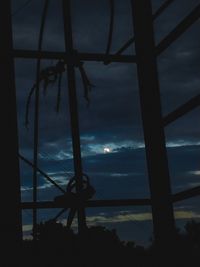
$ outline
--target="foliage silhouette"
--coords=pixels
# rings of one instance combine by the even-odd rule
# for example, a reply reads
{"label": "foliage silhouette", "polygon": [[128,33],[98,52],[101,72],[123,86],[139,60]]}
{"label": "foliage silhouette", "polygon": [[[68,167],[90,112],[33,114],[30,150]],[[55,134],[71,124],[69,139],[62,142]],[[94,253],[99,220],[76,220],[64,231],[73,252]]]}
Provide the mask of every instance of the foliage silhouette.
{"label": "foliage silhouette", "polygon": [[41,267],[52,266],[63,267],[72,266],[97,267],[102,266],[127,267],[131,266],[140,267],[159,267],[163,266],[178,267],[186,267],[190,266],[195,267],[199,266],[200,244],[200,222],[191,221],[186,223],[184,232],[181,232],[178,228],[177,230],[173,244],[171,244],[171,248],[166,248],[166,258],[159,259],[158,251],[153,243],[150,247],[146,248],[137,245],[133,242],[126,242],[120,240],[115,230],[109,230],[101,226],[94,226],[86,229],[86,231],[81,235],[75,233],[60,223],[59,224],[52,220],[37,225],[37,240],[35,244],[32,240],[25,240],[22,245],[20,266],[43,266]]}

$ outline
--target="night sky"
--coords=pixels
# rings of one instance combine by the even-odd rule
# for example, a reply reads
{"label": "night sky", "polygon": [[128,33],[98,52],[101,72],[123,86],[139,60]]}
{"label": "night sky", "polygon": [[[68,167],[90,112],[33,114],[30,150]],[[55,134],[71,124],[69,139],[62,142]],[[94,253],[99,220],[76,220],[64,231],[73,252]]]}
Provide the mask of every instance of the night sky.
{"label": "night sky", "polygon": [[[84,89],[79,70],[76,71],[82,156],[84,173],[88,174],[92,183],[96,189],[95,199],[128,198],[150,197],[140,107],[136,64],[113,63],[108,65],[96,62],[85,62],[84,67],[89,79],[94,86],[89,96],[90,100],[89,108],[84,97]],[[72,152],[67,85],[66,75],[64,73],[62,84],[61,109],[59,115],[55,111],[57,86],[49,86],[45,97],[41,86],[40,96],[39,167],[65,189],[68,179],[74,175]],[[200,23],[199,19],[193,26],[164,52],[158,59],[158,64],[163,117],[199,93],[200,85],[200,36],[199,31]],[[200,109],[199,107],[165,128],[172,188],[172,192],[177,192],[200,184],[200,125],[199,121]],[[107,0],[72,0],[72,16],[74,47],[80,52],[88,52],[105,53],[107,43],[109,24],[109,4]],[[139,244],[146,244],[152,234],[151,208],[126,207],[122,208],[109,208],[87,209],[89,226],[98,224],[117,229],[122,239],[136,240]],[[33,157],[33,115],[34,107],[32,98],[30,109],[30,120],[29,131],[24,127],[26,101],[30,90],[35,81],[36,60],[16,59],[15,63],[20,151],[23,156],[32,161]],[[18,49],[29,49],[36,50],[37,46],[42,8],[44,1],[33,0],[19,12],[15,13],[26,1],[13,0],[13,8],[13,20],[14,47]],[[200,0],[177,0],[154,22],[156,45],[200,2]],[[64,46],[61,1],[52,0],[49,8],[44,37],[43,49],[50,51],[64,51]],[[130,4],[129,0],[115,0],[115,20],[113,40],[111,53],[115,53],[133,34],[133,29]],[[181,226],[187,220],[193,218],[200,221],[199,196],[175,205],[177,225]],[[32,201],[32,168],[20,161],[22,201]],[[61,193],[42,177],[39,174],[38,200],[51,200]],[[24,230],[31,230],[31,211],[25,211],[23,215]],[[48,219],[56,215],[56,211],[39,211],[39,221]],[[42,60],[42,69],[56,64],[56,60]],[[152,0],[154,12],[164,2],[160,0]],[[133,45],[123,53],[132,56],[135,52]],[[61,220],[67,218],[65,213]]]}

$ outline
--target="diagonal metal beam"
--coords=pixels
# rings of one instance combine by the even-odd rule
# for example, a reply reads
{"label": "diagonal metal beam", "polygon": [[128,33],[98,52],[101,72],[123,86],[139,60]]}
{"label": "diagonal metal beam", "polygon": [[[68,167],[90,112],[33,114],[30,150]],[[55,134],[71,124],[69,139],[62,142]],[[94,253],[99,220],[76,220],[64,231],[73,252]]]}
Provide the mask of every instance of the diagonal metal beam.
{"label": "diagonal metal beam", "polygon": [[[169,45],[181,36],[192,24],[196,22],[200,15],[199,6],[199,5],[195,8],[194,8],[192,12],[166,37],[165,37],[157,47],[156,50],[157,54],[161,54],[163,51],[167,49]],[[163,12],[174,0],[169,0],[164,3],[160,7],[155,13],[153,16],[153,20],[157,19]],[[125,51],[129,46],[135,42],[135,38],[134,36],[128,40],[115,54],[115,55],[119,55]],[[107,62],[107,64],[112,62],[110,61],[111,62]]]}
{"label": "diagonal metal beam", "polygon": [[175,110],[164,117],[163,122],[164,126],[166,126],[174,121],[179,118],[183,116],[187,113],[191,111],[199,106],[200,106],[200,94],[191,99],[187,102]]}
{"label": "diagonal metal beam", "polygon": [[156,11],[153,15],[153,20],[157,19],[172,3],[176,0],[167,0],[164,2],[163,3]]}
{"label": "diagonal metal beam", "polygon": [[60,211],[59,212],[53,219],[55,221],[65,212],[66,212],[68,208],[64,208]]}
{"label": "diagonal metal beam", "polygon": [[[155,20],[164,12],[167,7],[175,1],[176,0],[168,0],[164,2],[157,10],[153,16],[153,20]],[[119,55],[123,53],[129,46],[135,42],[135,37],[133,36],[115,53],[115,55]],[[108,64],[112,62],[110,61],[108,62],[106,63]]]}
{"label": "diagonal metal beam", "polygon": [[175,41],[187,30],[200,18],[200,3],[198,6],[194,8],[192,12],[179,23],[174,30],[173,30],[160,42],[156,48],[156,54],[159,55],[163,52]]}
{"label": "diagonal metal beam", "polygon": [[177,193],[172,197],[174,203],[175,202],[182,201],[186,199],[198,196],[200,196],[200,186],[196,186],[198,187],[193,188]]}
{"label": "diagonal metal beam", "polygon": [[[63,193],[65,193],[65,189],[64,191],[54,180],[50,178],[47,174],[37,167],[37,172],[38,172],[43,176],[51,183]],[[24,157],[22,155],[18,154],[19,158],[33,168],[34,168],[34,164],[32,163]]]}

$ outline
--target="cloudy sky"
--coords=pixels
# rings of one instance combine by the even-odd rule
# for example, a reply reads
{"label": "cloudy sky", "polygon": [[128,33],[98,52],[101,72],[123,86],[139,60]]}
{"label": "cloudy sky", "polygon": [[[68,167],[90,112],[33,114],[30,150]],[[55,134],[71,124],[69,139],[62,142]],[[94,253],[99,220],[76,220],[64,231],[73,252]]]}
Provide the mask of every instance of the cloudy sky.
{"label": "cloudy sky", "polygon": [[[80,72],[76,69],[77,88],[83,169],[89,176],[96,189],[96,199],[121,198],[137,198],[150,197],[140,107],[136,64],[113,63],[105,66],[102,62],[84,62],[84,68],[91,82],[94,86],[90,95],[90,107],[84,99],[84,90]],[[45,97],[41,89],[40,97],[39,167],[64,188],[74,172],[73,167],[72,148],[66,75],[63,75],[60,113],[55,113],[57,86],[49,86]],[[198,20],[193,26],[164,52],[158,58],[158,64],[163,117],[199,93],[200,85],[200,37],[199,33],[200,21]],[[174,193],[200,184],[200,126],[199,121],[200,109],[199,107],[165,128],[168,155],[172,188]],[[107,0],[72,0],[72,16],[74,47],[80,52],[88,52],[105,53],[107,44],[109,20],[109,5]],[[125,207],[123,208],[87,209],[89,225],[100,224],[110,227],[116,227],[121,237],[125,239],[131,239],[141,243],[146,243],[152,233],[151,208]],[[20,149],[20,153],[32,162],[33,155],[33,115],[34,107],[32,98],[30,108],[30,123],[28,131],[24,126],[26,101],[30,90],[35,81],[36,60],[16,59],[15,63]],[[27,1],[23,0],[12,0],[14,45],[15,49],[27,49],[36,50],[37,46],[42,8],[44,1],[37,0],[29,2],[23,9],[18,9]],[[177,0],[154,22],[156,45],[160,42],[173,28],[199,4],[199,0]],[[64,46],[61,1],[52,0],[49,7],[44,36],[43,49],[49,51],[64,51]],[[115,0],[115,18],[113,39],[111,53],[115,53],[133,34],[133,29],[130,4],[130,0]],[[177,224],[182,225],[185,220],[192,218],[200,219],[199,196],[192,199],[182,202],[175,206]],[[32,169],[21,161],[22,201],[32,201]],[[51,201],[60,192],[39,175],[38,199]],[[30,230],[31,218],[31,211],[23,212],[24,230]],[[55,215],[57,211],[39,211],[39,220],[45,220]],[[57,60],[42,60],[42,68],[55,65]],[[152,0],[154,12],[165,0]],[[123,53],[131,56],[135,53],[134,44]]]}

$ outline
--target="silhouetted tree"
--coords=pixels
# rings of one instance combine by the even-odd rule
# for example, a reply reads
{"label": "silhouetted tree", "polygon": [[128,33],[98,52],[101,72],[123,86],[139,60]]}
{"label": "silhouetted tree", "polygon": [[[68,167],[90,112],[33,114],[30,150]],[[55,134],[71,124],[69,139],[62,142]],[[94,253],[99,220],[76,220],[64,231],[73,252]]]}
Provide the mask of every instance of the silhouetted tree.
{"label": "silhouetted tree", "polygon": [[[21,257],[21,266],[47,267],[65,267],[70,266],[77,267],[81,266],[88,267],[110,266],[119,267],[130,267],[161,267],[155,264],[160,256],[153,243],[149,248],[145,249],[144,247],[138,246],[133,242],[129,242],[121,241],[118,236],[116,230],[109,230],[101,226],[94,226],[86,229],[85,232],[80,235],[75,233],[60,223],[51,220],[49,221],[38,224],[36,229],[37,235],[37,239],[36,243],[30,240],[23,241]],[[177,229],[175,236],[174,241],[171,245],[170,249],[166,248],[166,258],[161,258],[162,266],[166,266],[166,263],[170,263],[169,267],[186,267],[190,266],[195,267],[199,266],[200,244],[200,223],[194,221],[190,221],[185,225],[184,232]],[[168,250],[174,253],[168,253]]]}

